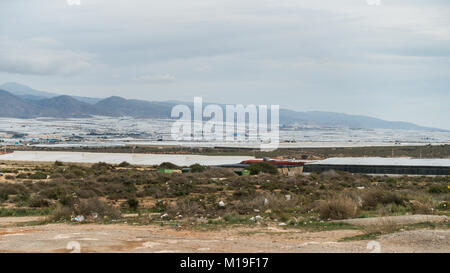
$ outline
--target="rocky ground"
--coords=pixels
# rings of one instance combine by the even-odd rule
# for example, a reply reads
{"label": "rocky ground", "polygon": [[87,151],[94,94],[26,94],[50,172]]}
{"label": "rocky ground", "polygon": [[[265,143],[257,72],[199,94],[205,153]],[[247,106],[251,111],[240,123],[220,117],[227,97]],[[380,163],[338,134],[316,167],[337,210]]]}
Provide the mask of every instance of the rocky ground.
{"label": "rocky ground", "polygon": [[217,230],[204,231],[188,230],[178,230],[169,226],[150,225],[146,226],[136,226],[124,224],[62,224],[30,225],[30,221],[38,221],[39,217],[1,217],[0,222],[0,252],[150,252],[278,252],[317,253],[326,252],[365,253],[374,251],[385,252],[450,252],[450,230],[428,229],[422,229],[398,232],[381,236],[374,241],[368,240],[340,241],[344,238],[362,234],[362,230],[341,230],[313,232],[297,229],[274,226],[242,227],[230,227]]}

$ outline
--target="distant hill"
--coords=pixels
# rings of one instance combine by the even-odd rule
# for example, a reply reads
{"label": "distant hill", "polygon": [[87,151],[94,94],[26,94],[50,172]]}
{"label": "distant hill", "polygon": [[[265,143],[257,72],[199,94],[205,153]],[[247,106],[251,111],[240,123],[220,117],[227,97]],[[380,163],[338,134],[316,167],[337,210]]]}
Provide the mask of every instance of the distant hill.
{"label": "distant hill", "polygon": [[[115,96],[103,99],[83,97],[63,96],[53,93],[35,90],[26,86],[14,83],[8,83],[0,86],[8,88],[8,90],[0,90],[0,101],[6,102],[0,109],[0,117],[14,117],[21,118],[44,117],[86,117],[94,115],[112,116],[116,117],[125,116],[129,116],[141,118],[170,118],[171,109],[174,105],[182,103],[177,101],[155,102],[141,100],[127,99],[121,97]],[[381,129],[433,130],[446,131],[444,130],[420,126],[412,123],[397,121],[387,121],[380,119],[366,116],[320,111],[300,112],[284,109],[280,109],[280,123],[283,125],[304,125],[322,127],[335,127],[358,128]],[[184,103],[192,108],[192,102]]]}
{"label": "distant hill", "polygon": [[[22,84],[11,82],[0,85],[0,90],[4,90],[9,92],[19,97],[30,100],[38,100],[60,96],[60,94],[42,91],[37,90]],[[98,102],[103,99],[97,98],[84,97],[76,96],[71,96],[74,98],[85,103],[94,104]]]}
{"label": "distant hill", "polygon": [[35,116],[39,113],[38,107],[34,105],[28,101],[13,95],[6,91],[0,89],[0,102],[2,102],[0,109],[0,116],[3,117],[26,118],[30,118]]}
{"label": "distant hill", "polygon": [[17,96],[29,96],[29,98],[33,98],[38,99],[56,97],[54,96],[59,96],[58,94],[42,91],[36,90],[31,88],[27,86],[12,82],[11,82],[0,85],[0,90],[4,90],[9,92]]}
{"label": "distant hill", "polygon": [[0,101],[7,102],[0,107],[0,116],[3,117],[24,118],[43,117],[87,117],[93,115],[100,115],[104,114],[91,105],[77,100],[69,96],[61,96],[37,100],[31,99],[25,99],[14,95],[4,90],[0,90]]}
{"label": "distant hill", "polygon": [[397,121],[386,121],[381,119],[359,115],[354,115],[332,112],[318,111],[298,112],[284,109],[280,109],[280,120],[288,124],[295,123],[316,126],[338,127],[361,128],[393,129],[418,130],[442,130],[440,129],[420,126],[412,123]]}
{"label": "distant hill", "polygon": [[39,116],[56,117],[87,117],[91,115],[100,115],[104,114],[94,106],[90,104],[77,100],[69,96],[63,96],[53,97],[53,98],[38,100],[33,103],[39,107]]}
{"label": "distant hill", "polygon": [[0,117],[32,118],[35,117],[59,117],[63,118],[74,117],[88,117],[93,115],[114,116],[129,116],[145,118],[169,118],[173,104],[161,102],[152,102],[137,100],[129,100],[119,97],[112,97],[104,99],[94,104],[87,103],[66,95],[40,99],[29,99],[13,95],[9,91],[0,90],[0,101],[7,102],[0,109]]}
{"label": "distant hill", "polygon": [[129,116],[147,118],[166,118],[170,117],[171,110],[174,104],[161,102],[152,102],[140,100],[128,100],[117,96],[113,96],[100,101],[94,105],[97,109],[109,116]]}

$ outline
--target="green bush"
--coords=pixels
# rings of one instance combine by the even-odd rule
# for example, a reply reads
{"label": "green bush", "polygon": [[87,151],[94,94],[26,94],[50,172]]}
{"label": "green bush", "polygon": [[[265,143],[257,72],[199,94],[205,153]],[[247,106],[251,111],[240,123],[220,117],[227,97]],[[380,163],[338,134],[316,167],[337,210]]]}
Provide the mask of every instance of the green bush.
{"label": "green bush", "polygon": [[0,217],[17,216],[39,216],[48,215],[52,212],[49,208],[37,209],[33,209],[17,208],[13,209],[7,208],[0,208]]}
{"label": "green bush", "polygon": [[25,173],[20,173],[15,177],[19,179],[24,179],[28,178],[29,174]]}
{"label": "green bush", "polygon": [[57,161],[55,161],[54,164],[56,167],[64,166],[63,162]]}
{"label": "green bush", "polygon": [[449,193],[450,191],[449,186],[448,186],[444,184],[442,185],[431,185],[428,190],[428,192],[432,194],[436,194]]}
{"label": "green bush", "polygon": [[137,199],[133,198],[132,199],[128,199],[127,202],[128,206],[131,210],[136,211],[138,209],[139,205],[139,201]]}
{"label": "green bush", "polygon": [[194,164],[188,167],[191,168],[191,172],[194,173],[202,172],[206,170],[207,168],[208,167],[198,164]]}
{"label": "green bush", "polygon": [[235,213],[224,214],[223,219],[229,224],[247,224],[251,223],[248,218],[247,216],[242,216]]}
{"label": "green bush", "polygon": [[131,166],[131,164],[125,161],[121,162],[118,166],[119,167],[127,167]]}
{"label": "green bush", "polygon": [[91,166],[91,169],[97,171],[103,172],[109,170],[114,170],[114,166],[110,164],[103,162],[98,162],[100,163],[96,163]]}
{"label": "green bush", "polygon": [[251,175],[256,175],[262,172],[262,173],[277,174],[278,172],[277,167],[273,165],[266,162],[263,162],[259,163],[252,164],[244,168],[249,171]]}
{"label": "green bush", "polygon": [[159,168],[166,169],[179,169],[180,167],[170,162],[164,162],[160,164],[159,167]]}
{"label": "green bush", "polygon": [[30,177],[28,178],[33,179],[47,179],[47,174],[41,172],[37,172],[28,176]]}
{"label": "green bush", "polygon": [[152,210],[155,212],[161,212],[159,213],[167,211],[168,207],[168,204],[165,202],[161,200],[158,200],[154,206],[153,206]]}

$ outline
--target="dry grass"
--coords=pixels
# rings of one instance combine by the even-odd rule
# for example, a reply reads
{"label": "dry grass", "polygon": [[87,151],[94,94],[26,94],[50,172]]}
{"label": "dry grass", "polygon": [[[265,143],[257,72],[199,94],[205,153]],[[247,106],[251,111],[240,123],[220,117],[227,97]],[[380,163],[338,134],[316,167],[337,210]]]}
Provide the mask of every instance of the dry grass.
{"label": "dry grass", "polygon": [[101,200],[92,198],[93,199],[87,199],[79,200],[79,203],[75,203],[70,205],[63,205],[59,203],[56,204],[50,217],[49,220],[55,221],[68,220],[75,215],[82,215],[86,217],[90,217],[97,214],[98,219],[102,219],[105,217],[112,219],[120,217],[120,212],[117,208],[112,206],[106,202]]}
{"label": "dry grass", "polygon": [[49,218],[49,220],[54,221],[69,220],[72,214],[72,209],[66,206],[60,205],[62,204],[57,204]]}
{"label": "dry grass", "polygon": [[364,229],[364,233],[369,234],[387,234],[392,233],[398,231],[402,228],[402,225],[397,224],[391,220],[387,218],[381,217],[376,224],[367,226]]}
{"label": "dry grass", "polygon": [[367,209],[372,209],[376,208],[379,204],[384,205],[391,204],[402,205],[407,201],[406,198],[397,193],[385,190],[377,189],[371,189],[363,194],[362,198],[363,200],[363,207]]}
{"label": "dry grass", "polygon": [[318,208],[321,219],[329,219],[336,220],[352,218],[357,216],[358,212],[357,203],[352,199],[348,197],[344,196],[337,197],[322,201],[319,205]]}
{"label": "dry grass", "polygon": [[100,217],[118,218],[120,216],[120,212],[117,208],[112,206],[106,202],[98,199],[92,198],[90,199],[80,200],[79,204],[75,209],[76,214],[87,216],[91,215],[96,214]]}

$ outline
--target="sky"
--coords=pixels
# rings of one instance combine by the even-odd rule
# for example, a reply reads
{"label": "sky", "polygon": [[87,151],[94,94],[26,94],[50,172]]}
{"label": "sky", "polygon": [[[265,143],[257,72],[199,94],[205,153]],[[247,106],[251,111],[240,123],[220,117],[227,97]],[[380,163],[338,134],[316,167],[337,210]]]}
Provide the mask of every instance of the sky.
{"label": "sky", "polygon": [[328,111],[371,116],[394,121],[407,121],[426,126],[450,129],[450,1],[444,0],[145,0],[0,0],[0,82],[18,82],[39,90],[63,94],[94,97],[121,96],[127,98],[162,101],[167,100],[193,101],[193,96],[202,96],[204,101],[235,104],[277,104],[281,107],[299,111]]}

